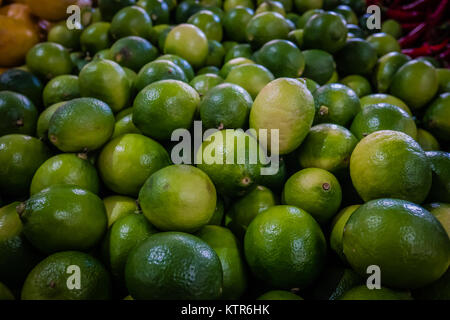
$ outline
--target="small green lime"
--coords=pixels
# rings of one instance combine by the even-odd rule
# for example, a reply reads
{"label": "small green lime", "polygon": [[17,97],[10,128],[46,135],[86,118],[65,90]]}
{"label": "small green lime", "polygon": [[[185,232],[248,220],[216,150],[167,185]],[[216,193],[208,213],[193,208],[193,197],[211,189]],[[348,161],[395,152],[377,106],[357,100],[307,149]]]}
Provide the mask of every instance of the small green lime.
{"label": "small green lime", "polygon": [[61,75],[50,80],[45,87],[43,93],[43,98],[44,106],[47,107],[59,102],[66,101],[81,97],[79,87],[79,80],[77,76],[69,75]]}
{"label": "small green lime", "polygon": [[148,39],[152,28],[152,21],[150,17],[145,10],[140,7],[136,6],[130,6],[122,9],[116,14],[112,20],[111,24],[110,33],[114,39],[118,39],[129,36],[136,36]]}
{"label": "small green lime", "polygon": [[0,137],[9,134],[21,134],[34,135],[36,129],[38,112],[33,102],[23,95],[12,91],[0,91],[0,119],[2,119],[0,123]]}
{"label": "small green lime", "polygon": [[26,58],[26,64],[29,70],[38,76],[44,79],[49,80],[57,76],[71,73],[73,66],[68,50],[59,44],[48,42],[44,42],[36,45],[28,51]]}

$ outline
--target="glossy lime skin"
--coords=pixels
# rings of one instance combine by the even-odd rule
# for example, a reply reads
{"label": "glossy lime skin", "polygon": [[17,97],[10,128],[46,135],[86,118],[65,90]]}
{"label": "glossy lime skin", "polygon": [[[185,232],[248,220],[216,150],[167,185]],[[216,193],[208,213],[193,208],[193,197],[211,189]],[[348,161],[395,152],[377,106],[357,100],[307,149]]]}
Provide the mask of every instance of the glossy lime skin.
{"label": "glossy lime skin", "polygon": [[167,60],[173,62],[183,70],[186,76],[189,81],[193,79],[194,77],[194,71],[192,67],[187,60],[184,59],[179,56],[171,54],[166,54],[158,57],[156,60]]}
{"label": "glossy lime skin", "polygon": [[189,84],[199,93],[200,97],[202,97],[206,95],[211,89],[220,84],[224,81],[221,77],[215,74],[211,73],[208,73],[204,74],[200,74],[193,78]]}
{"label": "glossy lime skin", "polygon": [[311,16],[305,25],[304,29],[303,42],[306,48],[315,49],[320,49],[331,53],[335,53],[344,46],[347,36],[347,30],[345,25],[341,18],[335,12],[327,12]]}
{"label": "glossy lime skin", "polygon": [[137,90],[141,91],[141,90],[152,83],[162,80],[177,80],[187,82],[186,76],[182,69],[177,65],[171,61],[165,60],[158,60],[151,62],[142,67],[137,76],[136,83],[135,83]]}
{"label": "glossy lime skin", "polygon": [[130,114],[125,116],[119,120],[116,121],[113,134],[110,139],[113,139],[120,136],[124,134],[133,133],[142,134],[142,132],[137,128],[135,126],[132,119],[132,114]]}
{"label": "glossy lime skin", "polygon": [[322,224],[326,223],[335,215],[341,204],[342,198],[342,192],[340,184],[334,175],[320,168],[307,168],[299,171],[290,177],[285,184],[283,191],[283,203],[301,208],[312,215],[316,221]]}
{"label": "glossy lime skin", "polygon": [[233,83],[238,85],[245,89],[251,95],[254,100],[261,90],[270,82],[275,79],[274,75],[265,67],[261,65],[252,63],[248,63],[246,64],[238,65],[229,72],[225,80],[227,82]]}
{"label": "glossy lime skin", "polygon": [[362,109],[363,108],[369,105],[380,103],[386,103],[394,105],[399,107],[405,111],[410,115],[412,116],[412,114],[409,108],[403,101],[396,97],[388,94],[381,93],[378,93],[374,94],[370,94],[361,98],[360,101]]}
{"label": "glossy lime skin", "polygon": [[170,15],[169,11],[169,7],[168,4],[164,1],[152,0],[139,0],[137,4],[137,5],[142,7],[149,15],[155,25],[164,24],[170,23],[169,22]]}
{"label": "glossy lime skin", "polygon": [[150,17],[146,11],[142,8],[137,6],[130,6],[122,9],[115,15],[111,23],[110,33],[114,39],[118,39],[129,36],[138,36],[147,39],[149,38],[152,26],[152,21]]}
{"label": "glossy lime skin", "polygon": [[60,102],[46,108],[39,116],[37,123],[36,136],[40,139],[45,141],[48,140],[48,132],[50,120],[53,115],[57,109],[58,109],[66,103],[64,102]]}
{"label": "glossy lime skin", "polygon": [[399,52],[391,52],[386,54],[379,58],[376,66],[374,71],[373,78],[377,88],[380,93],[387,92],[394,76],[397,71],[400,67],[412,59],[410,57]]}
{"label": "glossy lime skin", "polygon": [[19,134],[34,135],[36,127],[38,112],[33,102],[23,95],[12,91],[0,91],[0,137],[9,134]]}
{"label": "glossy lime skin", "polygon": [[400,37],[402,34],[402,29],[400,23],[397,21],[392,19],[388,19],[383,22],[381,27],[381,31],[385,33],[389,34],[395,38],[396,39],[400,38]]}
{"label": "glossy lime skin", "polygon": [[284,18],[281,14],[274,12],[264,12],[253,16],[247,24],[246,29],[247,39],[254,48],[258,48],[271,40],[278,39],[287,39],[288,34],[291,30],[288,22]]}
{"label": "glossy lime skin", "polygon": [[373,300],[413,300],[409,294],[410,293],[396,291],[383,287],[377,290],[371,290],[366,286],[358,286],[349,290],[342,295],[338,300],[366,300],[364,301]]}
{"label": "glossy lime skin", "polygon": [[98,7],[102,18],[106,20],[107,21],[111,21],[111,20],[114,16],[118,12],[122,9],[135,4],[137,0],[99,0],[98,3]]}
{"label": "glossy lime skin", "polygon": [[19,197],[27,195],[32,178],[35,172],[46,159],[50,158],[50,151],[44,143],[34,137],[18,134],[13,134],[0,137],[0,190],[2,195],[8,196]]}
{"label": "glossy lime skin", "polygon": [[188,19],[187,23],[195,25],[203,31],[208,39],[209,40],[215,40],[221,43],[223,35],[223,30],[220,19],[217,15],[208,10],[203,10],[198,12],[193,15]]}
{"label": "glossy lime skin", "polygon": [[66,48],[71,50],[75,50],[79,49],[80,45],[80,37],[83,29],[77,29],[71,30],[67,27],[67,23],[64,21],[57,24],[51,28],[48,34],[47,41],[60,44]]}
{"label": "glossy lime skin", "polygon": [[357,138],[346,128],[338,125],[324,123],[312,127],[306,138],[300,147],[297,152],[299,162],[302,167],[307,168],[314,167],[323,169],[338,174],[348,169],[351,154],[358,142]]}
{"label": "glossy lime skin", "polygon": [[361,206],[359,205],[352,205],[342,209],[333,219],[331,225],[330,242],[330,246],[333,251],[341,258],[341,260],[345,262],[346,260],[345,256],[343,252],[343,242],[342,242],[345,226],[348,220],[355,210]]}
{"label": "glossy lime skin", "polygon": [[376,33],[371,35],[366,39],[374,48],[377,52],[377,55],[380,57],[391,52],[400,52],[401,49],[399,44],[396,39],[392,36],[386,33],[380,32],[382,33]]}
{"label": "glossy lime skin", "polygon": [[302,53],[292,42],[285,40],[273,40],[263,45],[261,49],[257,51],[254,55],[256,62],[265,66],[273,73],[275,77],[288,77],[295,78],[301,75],[305,66],[305,60]]}
{"label": "glossy lime skin", "polygon": [[126,106],[130,98],[130,82],[125,72],[120,65],[113,61],[100,59],[101,60],[95,60],[86,65],[81,71],[79,75],[80,92],[83,97],[92,97],[104,101],[114,112],[118,112]]}
{"label": "glossy lime skin", "polygon": [[344,253],[351,266],[362,276],[366,275],[367,265],[378,265],[384,274],[381,280],[382,284],[397,288],[413,289],[427,285],[440,278],[445,272],[449,266],[450,240],[445,230],[436,218],[422,207],[407,201],[395,199],[379,199],[368,202],[360,207],[351,215],[344,229],[343,242]]}
{"label": "glossy lime skin", "polygon": [[339,74],[345,75],[352,74],[366,75],[370,73],[374,67],[377,61],[377,55],[376,50],[366,41],[358,38],[354,38],[348,40],[342,48],[336,53],[335,58]]}
{"label": "glossy lime skin", "polygon": [[34,104],[38,108],[42,106],[42,95],[43,85],[39,78],[34,75],[30,72],[19,69],[10,69],[3,72],[0,76],[0,91],[5,91],[3,90],[12,91],[22,94],[29,98]]}
{"label": "glossy lime skin", "polygon": [[221,262],[223,273],[223,289],[221,298],[223,299],[230,300],[239,299],[245,291],[247,287],[247,272],[244,258],[240,243],[230,230],[226,228],[218,226],[205,226],[195,234],[213,248]]}
{"label": "glossy lime skin", "polygon": [[357,95],[358,97],[362,97],[368,95],[372,93],[372,89],[370,83],[365,77],[358,75],[350,75],[338,81],[341,83],[352,89]]}
{"label": "glossy lime skin", "polygon": [[[137,128],[141,130],[144,134],[153,138],[162,140],[170,138],[173,131],[179,128],[189,128],[192,123],[200,101],[198,93],[190,86],[182,81],[174,80],[163,80],[151,84],[142,90],[137,96],[134,102],[133,117],[133,121]],[[171,96],[171,100],[166,98]]]}
{"label": "glossy lime skin", "polygon": [[28,274],[34,266],[39,261],[40,256],[23,235],[23,226],[19,216],[15,208],[21,203],[17,202],[13,202],[0,208],[0,276],[3,282],[9,286],[14,287],[20,287]]}
{"label": "glossy lime skin", "polygon": [[36,247],[43,252],[50,253],[67,250],[78,250],[82,251],[90,249],[100,241],[104,234],[107,228],[107,218],[105,208],[101,199],[91,192],[75,186],[65,185],[54,185],[30,197],[25,203],[23,212],[19,212],[24,226],[24,233],[28,240]]}
{"label": "glossy lime skin", "polygon": [[413,118],[405,111],[396,106],[384,103],[380,103],[378,104],[370,105],[363,108],[355,117],[351,125],[350,129],[355,136],[359,139],[361,139],[371,133],[376,131],[385,130],[394,130],[403,132],[415,139],[417,134],[417,128]]}
{"label": "glossy lime skin", "polygon": [[225,33],[228,39],[242,43],[246,41],[246,34],[242,32],[242,31],[253,16],[254,12],[252,9],[245,7],[236,7],[226,12],[223,21],[222,21]]}
{"label": "glossy lime skin", "polygon": [[77,76],[69,75],[61,75],[50,80],[45,87],[43,93],[43,98],[44,106],[47,107],[59,102],[66,101],[81,97],[79,89],[79,81]]}
{"label": "glossy lime skin", "polygon": [[200,116],[203,122],[204,128],[242,128],[246,126],[249,114],[253,101],[249,93],[244,89],[237,85],[225,83],[212,88],[202,100],[199,106]]}
{"label": "glossy lime skin", "polygon": [[335,63],[332,55],[327,52],[323,50],[316,49],[304,50],[303,54],[305,62],[304,73],[303,71],[302,76],[313,80],[322,85],[326,83],[330,79],[335,68]]}
{"label": "glossy lime skin", "polygon": [[[203,66],[208,54],[208,45],[207,38],[203,31],[194,25],[188,24],[181,24],[171,30],[167,36],[164,49],[164,54],[174,54],[186,59],[195,69]],[[183,39],[191,39],[187,42]]]}
{"label": "glossy lime skin", "polygon": [[426,105],[434,96],[437,92],[439,86],[437,73],[435,68],[430,63],[422,61],[412,60],[401,66],[397,71],[392,80],[390,88],[390,92],[397,97],[403,100],[410,107],[414,109],[418,109]]}
{"label": "glossy lime skin", "polygon": [[136,200],[130,197],[117,195],[113,195],[105,198],[103,200],[105,207],[107,215],[108,221],[108,228],[110,228],[116,221],[125,216],[129,215],[133,213],[138,213],[139,209]]}
{"label": "glossy lime skin", "polygon": [[449,119],[450,115],[450,93],[443,93],[436,98],[427,109],[423,119],[426,127],[432,132],[435,136],[443,141],[450,141],[450,123]]}
{"label": "glossy lime skin", "polygon": [[110,32],[111,24],[107,22],[97,22],[92,24],[85,29],[81,35],[80,41],[82,50],[91,56],[94,56],[98,52],[102,50],[110,47],[112,43]]}
{"label": "glossy lime skin", "polygon": [[26,58],[26,64],[29,70],[41,78],[49,80],[56,76],[66,74],[70,74],[73,68],[73,65],[68,50],[56,43],[44,42],[36,45],[28,51]]}
{"label": "glossy lime skin", "polygon": [[235,58],[231,60],[226,62],[222,67],[219,72],[219,74],[222,78],[226,79],[226,78],[231,71],[231,70],[240,65],[247,64],[254,64],[254,61],[251,60],[247,58],[241,57],[237,58]]}
{"label": "glossy lime skin", "polygon": [[147,219],[160,230],[169,231],[173,231],[192,232],[197,230],[208,223],[213,215],[216,207],[216,190],[210,178],[202,171],[195,167],[187,165],[173,165],[162,169],[153,174],[145,183],[139,193],[139,202],[143,212]]}
{"label": "glossy lime skin", "polygon": [[283,205],[284,206],[274,206],[260,213],[250,224],[245,235],[244,246],[246,259],[253,274],[260,280],[267,284],[278,288],[287,289],[295,287],[304,288],[315,280],[323,267],[326,251],[326,240],[317,222],[306,212],[296,207]]}
{"label": "glossy lime skin", "polygon": [[220,298],[222,291],[222,269],[220,259],[211,247],[197,237],[181,232],[163,232],[151,236],[134,249],[130,254],[125,267],[125,276],[127,288],[134,299],[153,300],[177,299],[186,300],[211,300]]}
{"label": "glossy lime skin", "polygon": [[123,195],[137,196],[141,187],[144,183],[153,173],[170,164],[169,156],[164,148],[157,142],[149,138],[139,134],[126,134],[109,141],[102,150],[97,161],[100,176],[107,187],[113,191]]}
{"label": "glossy lime skin", "polygon": [[328,84],[321,87],[314,92],[314,100],[316,108],[315,121],[316,124],[321,123],[334,123],[345,127],[356,115],[361,110],[359,98],[353,90],[346,86],[336,83]]}
{"label": "glossy lime skin", "polygon": [[250,45],[246,43],[242,44],[238,44],[227,50],[224,60],[224,62],[227,62],[233,59],[237,58],[242,57],[250,59],[252,58],[253,50],[252,50]]}
{"label": "glossy lime skin", "polygon": [[108,264],[110,266],[112,275],[122,281],[124,280],[125,265],[129,254],[134,248],[151,235],[158,232],[148,221],[142,214],[136,213],[132,213],[117,220],[112,226],[103,243],[104,254]]}
{"label": "glossy lime skin", "polygon": [[30,194],[33,195],[44,189],[53,185],[59,184],[74,185],[97,194],[99,190],[99,179],[95,167],[87,160],[82,158],[84,155],[68,154],[60,154],[49,159],[40,166],[33,177],[30,188]]}
{"label": "glossy lime skin", "polygon": [[419,128],[417,130],[416,140],[425,152],[426,151],[433,151],[440,150],[440,146],[439,143],[433,135],[429,132],[423,129]]}
{"label": "glossy lime skin", "polygon": [[424,201],[428,193],[431,186],[431,169],[429,160],[417,142],[412,138],[403,132],[388,130],[381,130],[373,133],[362,139],[355,148],[350,159],[350,173],[353,184],[358,193],[364,201],[386,197],[408,200],[416,203],[420,203]]}
{"label": "glossy lime skin", "polygon": [[[97,259],[86,253],[75,251],[63,251],[49,256],[39,263],[29,274],[22,289],[21,300],[107,300],[111,299],[112,293],[112,288],[108,272]],[[70,275],[67,271],[73,265],[80,267],[81,280],[80,289],[76,290],[69,290],[67,285]]]}
{"label": "glossy lime skin", "polygon": [[120,39],[114,43],[110,50],[111,50],[111,55],[113,60],[121,65],[121,66],[129,68],[136,72],[137,72],[146,64],[154,60],[158,55],[158,50],[148,41],[143,38],[135,36],[129,36]]}
{"label": "glossy lime skin", "polygon": [[208,40],[208,55],[205,61],[205,66],[214,66],[219,67],[221,66],[225,56],[225,50],[220,42],[219,42],[215,40]]}
{"label": "glossy lime skin", "polygon": [[450,153],[442,151],[430,151],[425,153],[426,154],[431,163],[432,173],[433,171],[432,184],[428,198],[429,201],[436,201],[441,202],[450,203]]}
{"label": "glossy lime skin", "polygon": [[49,140],[63,152],[77,152],[93,150],[100,148],[112,135],[115,123],[113,114],[108,105],[101,101],[93,98],[78,98],[66,103],[56,110],[50,120],[48,134]]}

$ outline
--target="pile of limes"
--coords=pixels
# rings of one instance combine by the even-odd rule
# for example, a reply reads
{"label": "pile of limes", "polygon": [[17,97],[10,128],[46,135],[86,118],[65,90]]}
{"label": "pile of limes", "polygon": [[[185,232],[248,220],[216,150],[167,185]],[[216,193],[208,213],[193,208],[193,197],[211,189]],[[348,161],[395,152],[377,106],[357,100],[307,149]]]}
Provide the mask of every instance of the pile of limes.
{"label": "pile of limes", "polygon": [[[52,21],[46,42],[40,42],[27,51],[25,64],[0,73],[0,299],[259,299],[280,300],[323,299],[450,299],[450,77],[450,72],[429,56],[413,59],[400,52],[398,24],[386,20],[382,31],[367,28],[364,0],[184,0],[98,0],[98,7],[82,7],[79,29],[70,29],[65,21]],[[365,284],[369,278],[382,286],[376,290]],[[265,154],[271,155],[272,163],[266,163]]]}

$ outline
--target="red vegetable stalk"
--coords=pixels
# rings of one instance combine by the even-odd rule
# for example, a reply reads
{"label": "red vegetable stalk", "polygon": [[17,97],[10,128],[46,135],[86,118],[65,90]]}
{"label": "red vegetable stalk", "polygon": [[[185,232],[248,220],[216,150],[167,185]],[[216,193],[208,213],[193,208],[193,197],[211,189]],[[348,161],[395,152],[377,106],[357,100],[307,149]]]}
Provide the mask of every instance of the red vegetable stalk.
{"label": "red vegetable stalk", "polygon": [[398,40],[399,43],[402,48],[407,47],[408,47],[413,44],[423,35],[426,30],[427,24],[426,22],[423,22],[416,27],[412,30],[405,36]]}
{"label": "red vegetable stalk", "polygon": [[420,20],[425,17],[424,16],[424,12],[422,11],[405,11],[401,9],[392,9],[388,8],[386,12],[387,17],[395,20],[408,22]]}

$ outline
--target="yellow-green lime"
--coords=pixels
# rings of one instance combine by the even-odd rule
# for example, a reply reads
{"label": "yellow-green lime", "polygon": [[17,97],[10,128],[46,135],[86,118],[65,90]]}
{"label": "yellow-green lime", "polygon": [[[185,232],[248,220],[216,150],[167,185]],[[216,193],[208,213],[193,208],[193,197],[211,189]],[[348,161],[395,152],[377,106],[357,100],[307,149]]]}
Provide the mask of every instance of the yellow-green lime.
{"label": "yellow-green lime", "polygon": [[236,66],[230,70],[224,81],[239,85],[243,88],[255,99],[261,90],[270,82],[275,79],[274,75],[265,67],[261,65],[252,63],[247,63]]}
{"label": "yellow-green lime", "polygon": [[103,201],[106,211],[108,222],[108,228],[112,226],[114,222],[123,217],[130,214],[140,212],[136,200],[127,196],[113,195],[114,196],[109,196],[103,199]]}
{"label": "yellow-green lime", "polygon": [[360,207],[360,205],[352,205],[342,209],[333,219],[331,225],[330,242],[330,246],[333,251],[341,258],[341,260],[345,262],[346,260],[345,256],[343,252],[343,245],[342,240],[345,226],[348,220],[354,211]]}

